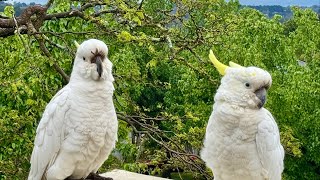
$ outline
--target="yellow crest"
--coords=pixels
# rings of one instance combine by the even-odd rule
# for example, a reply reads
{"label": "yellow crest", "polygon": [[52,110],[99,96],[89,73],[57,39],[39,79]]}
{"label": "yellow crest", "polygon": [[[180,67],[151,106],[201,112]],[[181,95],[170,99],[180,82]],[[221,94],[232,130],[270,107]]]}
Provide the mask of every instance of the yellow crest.
{"label": "yellow crest", "polygon": [[230,68],[231,67],[239,68],[244,67],[240,65],[231,61],[229,63]]}
{"label": "yellow crest", "polygon": [[[210,49],[209,57],[212,63],[213,63],[215,67],[221,75],[225,75],[225,73],[226,69],[230,67],[233,68],[242,68],[244,67],[240,65],[231,61],[230,61],[228,66],[224,64],[217,60],[217,59],[213,53],[212,49],[211,51]],[[242,75],[249,76],[254,76],[257,74],[253,72],[251,73],[247,73]],[[245,73],[245,72],[246,71],[242,72]]]}
{"label": "yellow crest", "polygon": [[221,75],[225,75],[225,70],[226,70],[228,66],[225,65],[218,61],[214,54],[213,55],[213,51],[211,49],[210,51],[209,58],[216,68]]}
{"label": "yellow crest", "polygon": [[76,42],[78,41],[74,41],[76,47],[78,48],[80,45]]}

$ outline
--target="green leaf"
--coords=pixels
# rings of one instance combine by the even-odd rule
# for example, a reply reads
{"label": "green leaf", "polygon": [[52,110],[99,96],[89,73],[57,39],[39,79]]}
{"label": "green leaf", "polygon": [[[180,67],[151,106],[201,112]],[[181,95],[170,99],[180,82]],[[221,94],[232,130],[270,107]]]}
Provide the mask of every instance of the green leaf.
{"label": "green leaf", "polygon": [[136,14],[138,15],[139,19],[144,19],[144,15],[142,11],[137,11]]}
{"label": "green leaf", "polygon": [[11,5],[7,6],[4,8],[4,14],[8,17],[12,18],[14,14],[14,7]]}

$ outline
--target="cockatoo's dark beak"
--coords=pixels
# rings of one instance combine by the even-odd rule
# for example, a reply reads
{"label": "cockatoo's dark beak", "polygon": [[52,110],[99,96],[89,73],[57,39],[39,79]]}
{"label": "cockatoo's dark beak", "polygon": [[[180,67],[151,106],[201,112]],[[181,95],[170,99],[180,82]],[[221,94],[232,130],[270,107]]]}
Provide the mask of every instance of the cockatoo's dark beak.
{"label": "cockatoo's dark beak", "polygon": [[97,66],[97,71],[99,75],[99,77],[101,77],[103,70],[102,65],[102,61],[101,56],[96,56],[95,59],[96,59],[95,62]]}
{"label": "cockatoo's dark beak", "polygon": [[266,96],[267,92],[265,87],[263,87],[259,88],[259,89],[255,91],[256,96],[258,97],[260,101],[258,105],[259,108],[262,108],[266,101]]}
{"label": "cockatoo's dark beak", "polygon": [[91,52],[94,56],[91,59],[91,63],[95,63],[97,66],[97,71],[99,75],[99,79],[101,76],[103,71],[102,64],[103,61],[105,57],[104,53],[100,51],[99,52],[97,48],[95,52],[91,51]]}

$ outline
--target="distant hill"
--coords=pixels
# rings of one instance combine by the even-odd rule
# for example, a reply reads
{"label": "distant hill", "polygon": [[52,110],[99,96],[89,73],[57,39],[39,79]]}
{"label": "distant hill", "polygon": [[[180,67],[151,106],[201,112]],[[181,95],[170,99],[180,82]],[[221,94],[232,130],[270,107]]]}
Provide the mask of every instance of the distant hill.
{"label": "distant hill", "polygon": [[[259,10],[261,12],[270,18],[271,18],[276,14],[278,14],[282,16],[283,17],[282,21],[285,21],[291,18],[292,16],[292,12],[289,6],[285,7],[278,5],[261,5],[257,6],[247,5],[242,5],[241,8],[243,8],[247,7]],[[28,4],[24,3],[16,2],[14,4],[15,15],[18,16],[19,16],[24,9],[28,6],[33,5],[37,4],[36,3],[32,3]],[[313,5],[315,6],[307,7],[301,7],[304,8],[310,8],[312,9],[320,15],[320,5]],[[2,12],[4,11],[4,7],[8,5],[6,2],[0,1],[0,12]]]}
{"label": "distant hill", "polygon": [[[19,16],[25,8],[31,5],[35,5],[37,3],[33,3],[35,2],[29,4],[17,2],[14,3],[15,16]],[[2,1],[0,1],[0,12],[3,12],[5,7],[9,5],[11,5],[6,2]]]}
{"label": "distant hill", "polygon": [[[247,6],[242,6],[242,8],[247,7],[248,7],[259,10],[261,12],[270,18],[271,18],[276,14],[278,14],[282,16],[283,17],[282,21],[285,21],[291,18],[292,16],[292,12],[290,6],[285,7],[277,5],[269,5],[257,6],[245,5]],[[313,5],[315,6],[307,7],[301,7],[304,8],[311,8],[311,9],[319,14],[320,14],[320,5]]]}

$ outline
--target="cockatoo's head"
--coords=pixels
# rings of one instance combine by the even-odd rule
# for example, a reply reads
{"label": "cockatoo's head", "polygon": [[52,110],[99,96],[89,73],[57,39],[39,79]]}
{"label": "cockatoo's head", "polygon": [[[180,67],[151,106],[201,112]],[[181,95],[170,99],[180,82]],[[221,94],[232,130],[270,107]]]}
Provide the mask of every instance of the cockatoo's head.
{"label": "cockatoo's head", "polygon": [[262,69],[255,67],[243,67],[235,63],[231,62],[228,64],[231,66],[227,66],[218,61],[211,50],[210,51],[209,57],[212,62],[222,76],[221,84],[218,89],[217,93],[215,97],[215,101],[226,101],[235,105],[246,107],[253,109],[260,109],[265,104],[266,100],[267,90],[271,87],[272,79],[270,74],[266,71]]}
{"label": "cockatoo's head", "polygon": [[73,70],[73,74],[75,73],[76,76],[79,76],[86,79],[90,79],[90,78],[95,81],[112,81],[114,80],[112,74],[112,64],[110,60],[108,58],[108,49],[107,45],[103,42],[99,40],[95,39],[90,39],[85,41],[80,45],[76,42],[77,49]]}

